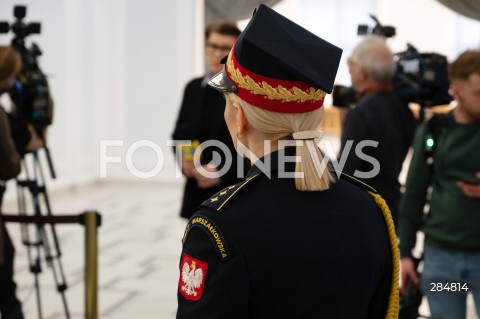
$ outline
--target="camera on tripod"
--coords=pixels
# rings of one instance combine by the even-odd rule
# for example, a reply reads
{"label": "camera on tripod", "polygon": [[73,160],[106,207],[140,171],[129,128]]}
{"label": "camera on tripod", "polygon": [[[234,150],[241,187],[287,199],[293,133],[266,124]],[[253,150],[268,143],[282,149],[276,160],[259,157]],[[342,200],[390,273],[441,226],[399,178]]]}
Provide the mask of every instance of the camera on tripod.
{"label": "camera on tripod", "polygon": [[11,42],[11,46],[17,50],[21,56],[23,65],[22,69],[13,86],[9,91],[10,98],[14,106],[12,114],[27,123],[32,125],[38,135],[42,137],[45,128],[52,123],[53,117],[53,101],[50,94],[47,78],[40,68],[38,62],[38,58],[42,53],[39,47],[33,42],[28,49],[25,42],[25,38],[32,34],[39,34],[41,30],[41,23],[25,23],[26,10],[26,6],[14,6],[14,14],[15,20],[11,25],[4,21],[0,22],[0,33],[7,33],[11,31],[15,34]]}
{"label": "camera on tripod", "polygon": [[[401,98],[406,102],[418,103],[422,108],[451,103],[452,99],[448,92],[449,87],[448,70],[448,62],[445,56],[435,53],[419,53],[417,49],[410,44],[407,44],[407,50],[394,55],[396,60],[396,71],[393,77],[392,82],[394,89]],[[333,93],[333,105],[340,107],[353,107],[357,101],[357,94],[353,88],[339,85],[335,85]],[[396,35],[395,27],[382,25],[374,15],[369,16],[375,21],[376,25],[372,28],[367,25],[358,25],[357,35],[377,35],[386,38],[390,38]]]}

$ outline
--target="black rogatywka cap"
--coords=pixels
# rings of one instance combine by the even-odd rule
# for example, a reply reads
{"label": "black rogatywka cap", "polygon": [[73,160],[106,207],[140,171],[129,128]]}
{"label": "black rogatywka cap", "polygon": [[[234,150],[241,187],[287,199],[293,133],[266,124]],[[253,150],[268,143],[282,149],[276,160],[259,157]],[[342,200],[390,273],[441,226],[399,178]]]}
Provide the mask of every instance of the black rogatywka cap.
{"label": "black rogatywka cap", "polygon": [[225,61],[224,70],[215,76],[209,81],[209,85],[221,91],[235,93],[244,100],[258,107],[277,112],[292,113],[306,112],[322,107],[325,93],[331,93],[341,57],[342,50],[317,36],[268,7],[260,4],[249,23],[238,39]]}

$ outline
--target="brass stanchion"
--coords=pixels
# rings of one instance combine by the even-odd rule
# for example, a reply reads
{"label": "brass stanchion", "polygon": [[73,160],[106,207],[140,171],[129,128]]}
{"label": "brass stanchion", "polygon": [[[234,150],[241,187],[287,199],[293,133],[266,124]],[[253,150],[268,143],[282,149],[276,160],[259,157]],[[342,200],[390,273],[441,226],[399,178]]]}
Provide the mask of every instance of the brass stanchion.
{"label": "brass stanchion", "polygon": [[84,213],[85,231],[85,319],[98,319],[98,273],[97,269],[98,261],[98,244],[97,229],[100,225],[100,215],[95,211],[93,211]]}
{"label": "brass stanchion", "polygon": [[79,215],[39,216],[25,216],[2,214],[2,222],[10,222],[41,225],[48,224],[57,224],[61,223],[65,224],[80,223],[85,227],[85,319],[98,319],[98,239],[97,232],[98,228],[101,224],[101,215],[95,211],[90,211]]}

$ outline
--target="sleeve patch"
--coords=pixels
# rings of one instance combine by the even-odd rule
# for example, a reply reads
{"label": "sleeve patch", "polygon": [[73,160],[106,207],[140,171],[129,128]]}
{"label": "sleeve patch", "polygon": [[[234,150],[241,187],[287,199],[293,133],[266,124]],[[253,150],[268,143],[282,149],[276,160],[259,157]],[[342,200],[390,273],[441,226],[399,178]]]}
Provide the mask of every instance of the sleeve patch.
{"label": "sleeve patch", "polygon": [[217,254],[221,260],[231,260],[231,255],[223,236],[218,229],[214,223],[208,218],[204,216],[193,216],[190,220],[186,227],[182,242],[184,245],[189,233],[193,227],[199,227],[207,233],[211,239],[215,247]]}
{"label": "sleeve patch", "polygon": [[208,267],[208,263],[192,257],[185,253],[182,255],[179,283],[179,293],[184,296],[186,300],[198,301],[202,297],[204,289],[206,276]]}

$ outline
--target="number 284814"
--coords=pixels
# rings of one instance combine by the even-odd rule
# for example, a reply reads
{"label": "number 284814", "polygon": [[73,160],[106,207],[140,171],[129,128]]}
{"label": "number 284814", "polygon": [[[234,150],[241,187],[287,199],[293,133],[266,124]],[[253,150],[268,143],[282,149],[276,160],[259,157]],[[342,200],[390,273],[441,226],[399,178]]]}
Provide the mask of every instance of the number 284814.
{"label": "number 284814", "polygon": [[467,284],[465,283],[456,282],[452,282],[450,283],[430,283],[430,291],[435,292],[467,292],[469,289]]}

